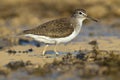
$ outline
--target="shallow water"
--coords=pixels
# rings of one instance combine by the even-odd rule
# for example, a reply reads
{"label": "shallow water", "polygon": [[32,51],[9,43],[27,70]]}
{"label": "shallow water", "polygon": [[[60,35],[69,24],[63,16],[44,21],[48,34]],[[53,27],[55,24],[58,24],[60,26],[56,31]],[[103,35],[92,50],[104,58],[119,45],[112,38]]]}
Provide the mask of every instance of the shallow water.
{"label": "shallow water", "polygon": [[78,39],[75,41],[80,41],[85,39],[86,38],[93,38],[106,37],[120,37],[119,30],[120,32],[120,28],[118,27],[114,27],[116,28],[109,26],[111,25],[104,25],[97,23],[93,23],[95,24],[83,25],[83,26],[80,33],[76,39]]}

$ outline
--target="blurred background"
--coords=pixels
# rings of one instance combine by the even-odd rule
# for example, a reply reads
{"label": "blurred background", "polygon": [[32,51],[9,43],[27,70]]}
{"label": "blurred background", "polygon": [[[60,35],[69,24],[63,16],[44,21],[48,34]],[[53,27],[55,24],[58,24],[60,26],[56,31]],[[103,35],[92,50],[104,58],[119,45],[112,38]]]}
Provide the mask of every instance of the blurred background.
{"label": "blurred background", "polygon": [[[72,11],[76,9],[81,8],[85,9],[89,15],[100,20],[102,22],[99,24],[107,25],[105,26],[109,25],[113,27],[120,27],[120,22],[119,24],[120,18],[120,0],[0,0],[0,37],[4,42],[6,39],[14,42],[13,38],[11,38],[11,35],[15,35],[22,31],[22,30],[31,28],[36,26],[42,23],[50,20],[53,19],[70,16]],[[93,35],[92,32],[91,35]]]}
{"label": "blurred background", "polygon": [[[10,71],[7,71],[3,72],[0,65],[0,80],[6,80],[1,75],[1,74],[6,76],[10,80],[26,80],[31,79],[38,80],[42,79],[42,77],[38,74],[43,75],[43,79],[45,78],[47,80],[51,79],[55,80],[57,77],[58,79],[57,80],[62,80],[66,78],[66,80],[70,80],[78,78],[78,80],[80,79],[84,79],[85,80],[90,78],[92,80],[108,80],[113,80],[111,79],[118,80],[119,78],[120,73],[116,74],[119,72],[120,61],[119,56],[120,55],[112,55],[114,50],[116,54],[118,52],[116,51],[119,47],[119,41],[120,39],[115,39],[116,37],[120,38],[120,0],[0,0],[0,46],[1,53],[0,63],[9,64],[7,61],[11,62],[10,63],[10,67],[16,68],[17,67],[21,69],[22,70],[17,70],[11,73],[11,75],[5,75],[10,73]],[[26,29],[30,29],[35,27],[47,21],[58,18],[67,17],[71,16],[71,12],[76,9],[79,9],[77,8],[81,8],[86,10],[89,16],[99,20],[98,24],[92,21],[88,20],[87,19],[84,23],[81,31],[77,38],[72,42],[75,42],[86,41],[86,43],[79,46],[73,47],[76,51],[71,53],[74,53],[79,52],[83,54],[79,55],[78,56],[78,60],[80,57],[80,61],[79,61],[68,55],[68,56],[62,58],[62,62],[57,62],[57,58],[56,57],[54,62],[53,60],[52,66],[47,63],[50,63],[46,61],[48,61],[52,62],[51,57],[43,57],[43,60],[39,55],[39,51],[43,49],[44,48],[38,49],[30,46],[28,47],[14,46],[13,48],[10,46],[14,45],[30,43],[29,40],[31,39],[21,39],[16,35],[18,34],[22,31]],[[80,47],[88,47],[87,43],[91,41],[99,40],[100,38],[101,42],[101,47],[103,46],[102,45],[106,47],[105,52],[105,53],[99,52],[98,48],[94,49],[94,46],[92,52],[88,51],[87,48],[83,49]],[[42,68],[41,65],[33,65],[32,67],[31,62],[34,62],[38,61],[45,64],[45,68]],[[90,53],[90,55],[87,55],[88,56],[87,63],[86,62],[83,58],[86,54],[86,53]],[[18,53],[24,53],[24,50],[27,51],[29,50],[30,56],[29,54],[28,56],[26,51],[25,55],[21,55]],[[27,58],[29,61],[27,62],[30,62],[30,66],[29,67],[29,63],[23,63],[24,60],[26,62]],[[107,47],[109,48],[113,48],[113,51],[108,50],[107,51]],[[75,48],[81,49],[77,52]],[[101,40],[100,37],[104,37],[104,40]],[[8,51],[4,50],[4,48],[8,48]],[[31,42],[32,45],[36,44],[33,42]],[[15,60],[19,60],[20,58],[20,63]],[[25,69],[21,67],[24,65]],[[32,74],[35,74],[36,76],[32,76]],[[11,55],[6,54],[9,52]],[[17,53],[19,54],[15,56],[16,52]],[[96,53],[92,55],[91,56],[91,53]],[[110,55],[106,54],[107,53],[111,53]],[[37,46],[38,45],[40,43],[36,43]],[[73,49],[68,47],[67,45],[68,49]],[[8,67],[5,64],[4,67]],[[111,78],[111,75],[113,75],[113,78]],[[14,53],[13,55],[10,53]],[[101,55],[97,54],[101,53]],[[67,48],[63,49],[66,50]],[[113,40],[110,39],[112,38]],[[105,78],[108,77],[107,79]]]}

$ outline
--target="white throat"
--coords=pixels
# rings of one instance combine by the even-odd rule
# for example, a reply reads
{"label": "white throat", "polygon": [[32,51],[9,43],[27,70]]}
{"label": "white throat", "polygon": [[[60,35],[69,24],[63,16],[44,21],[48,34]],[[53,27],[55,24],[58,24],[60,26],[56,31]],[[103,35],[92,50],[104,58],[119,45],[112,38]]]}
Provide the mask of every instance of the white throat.
{"label": "white throat", "polygon": [[81,29],[83,21],[86,19],[84,18],[77,18],[77,24],[75,30],[75,31],[79,33]]}

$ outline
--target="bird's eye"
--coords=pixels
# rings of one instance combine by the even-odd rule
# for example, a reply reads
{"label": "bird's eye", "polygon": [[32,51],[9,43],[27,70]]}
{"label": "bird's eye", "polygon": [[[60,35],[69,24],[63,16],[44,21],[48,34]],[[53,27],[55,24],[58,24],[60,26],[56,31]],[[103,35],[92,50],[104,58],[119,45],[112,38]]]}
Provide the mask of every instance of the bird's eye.
{"label": "bird's eye", "polygon": [[79,12],[79,14],[82,14],[82,12]]}

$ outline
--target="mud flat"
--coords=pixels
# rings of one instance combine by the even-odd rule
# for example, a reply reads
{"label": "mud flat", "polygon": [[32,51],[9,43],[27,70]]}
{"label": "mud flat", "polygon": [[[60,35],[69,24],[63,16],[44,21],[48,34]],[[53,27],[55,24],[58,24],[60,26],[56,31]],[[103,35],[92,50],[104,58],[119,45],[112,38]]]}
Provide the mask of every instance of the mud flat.
{"label": "mud flat", "polygon": [[94,40],[87,42],[82,42],[72,43],[65,45],[62,44],[57,46],[57,50],[61,53],[59,56],[55,56],[53,50],[54,45],[51,45],[48,49],[46,56],[43,57],[41,54],[42,51],[44,46],[40,47],[31,46],[31,45],[22,46],[18,45],[19,46],[14,46],[7,48],[4,49],[0,51],[0,79],[6,79],[4,80],[11,79],[15,79],[17,78],[18,80],[23,79],[30,80],[28,79],[32,78],[36,80],[43,79],[54,79],[58,80],[65,79],[78,79],[76,80],[83,79],[92,79],[97,80],[98,78],[101,79],[109,79],[109,78],[117,80],[117,79],[119,79],[120,72],[119,74],[120,66],[120,39],[116,37],[103,37],[101,38],[96,40],[92,39]]}

